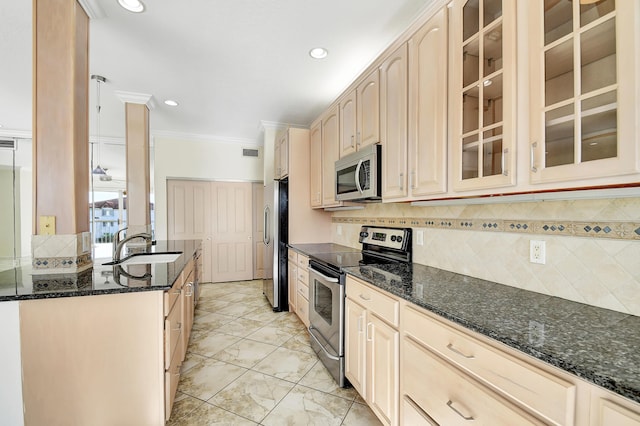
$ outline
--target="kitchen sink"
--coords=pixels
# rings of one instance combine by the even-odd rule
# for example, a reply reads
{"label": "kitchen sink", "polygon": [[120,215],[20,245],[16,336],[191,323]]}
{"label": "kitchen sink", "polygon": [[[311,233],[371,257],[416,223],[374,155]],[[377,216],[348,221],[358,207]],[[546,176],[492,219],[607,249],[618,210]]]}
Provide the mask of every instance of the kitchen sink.
{"label": "kitchen sink", "polygon": [[174,262],[178,257],[182,255],[182,252],[160,252],[158,253],[146,253],[134,254],[123,259],[117,262],[108,262],[102,265],[127,265],[144,264],[167,263]]}

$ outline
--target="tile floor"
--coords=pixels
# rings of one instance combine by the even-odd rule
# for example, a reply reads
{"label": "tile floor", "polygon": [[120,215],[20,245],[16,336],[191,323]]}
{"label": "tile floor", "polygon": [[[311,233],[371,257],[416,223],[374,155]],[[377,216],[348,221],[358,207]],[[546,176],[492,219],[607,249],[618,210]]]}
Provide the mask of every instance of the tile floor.
{"label": "tile floor", "polygon": [[262,280],[209,284],[202,285],[192,333],[172,414],[168,425],[335,425],[380,425],[379,421],[362,400],[355,390],[339,388],[311,349],[306,329],[296,315],[288,312],[274,313],[262,293]]}

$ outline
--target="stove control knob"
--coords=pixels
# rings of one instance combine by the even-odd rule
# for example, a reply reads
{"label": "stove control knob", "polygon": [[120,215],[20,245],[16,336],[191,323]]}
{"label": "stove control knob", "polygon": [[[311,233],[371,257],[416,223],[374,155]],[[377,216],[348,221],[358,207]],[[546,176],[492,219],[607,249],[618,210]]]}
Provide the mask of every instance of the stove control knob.
{"label": "stove control knob", "polygon": [[401,243],[403,239],[403,237],[401,236],[397,236],[396,242],[397,241],[399,243]]}
{"label": "stove control knob", "polygon": [[394,235],[391,236],[391,241],[394,242],[396,241],[396,236]]}
{"label": "stove control knob", "polygon": [[365,231],[361,231],[363,232],[360,232],[360,237],[363,238],[364,238],[368,237],[369,233]]}

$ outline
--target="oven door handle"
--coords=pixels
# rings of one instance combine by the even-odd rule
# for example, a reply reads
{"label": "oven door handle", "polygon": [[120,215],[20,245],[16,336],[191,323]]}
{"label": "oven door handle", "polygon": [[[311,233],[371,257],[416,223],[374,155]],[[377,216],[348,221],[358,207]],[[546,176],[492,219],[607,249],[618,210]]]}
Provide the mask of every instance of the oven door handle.
{"label": "oven door handle", "polygon": [[338,283],[339,281],[339,279],[334,277],[330,277],[326,275],[323,274],[317,270],[313,268],[309,267],[309,270],[314,273],[320,276],[320,277],[328,282],[333,283]]}
{"label": "oven door handle", "polygon": [[335,361],[339,361],[341,359],[340,358],[336,356],[329,353],[324,346],[315,335],[313,331],[314,330],[313,326],[309,326],[309,333],[310,335],[320,347],[328,358]]}

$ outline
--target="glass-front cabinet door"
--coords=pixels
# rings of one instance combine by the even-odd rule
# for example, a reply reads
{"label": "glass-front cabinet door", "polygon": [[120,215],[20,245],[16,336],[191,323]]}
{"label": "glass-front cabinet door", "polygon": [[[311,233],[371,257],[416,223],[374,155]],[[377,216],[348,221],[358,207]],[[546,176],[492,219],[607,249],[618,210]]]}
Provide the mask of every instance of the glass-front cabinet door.
{"label": "glass-front cabinet door", "polygon": [[452,76],[450,84],[451,116],[451,131],[453,180],[452,184],[454,191],[501,187],[515,184],[515,132],[516,128],[515,101],[516,43],[515,12],[516,2],[512,0],[469,0],[453,2],[450,35],[452,51],[451,62]]}
{"label": "glass-front cabinet door", "polygon": [[638,77],[637,56],[638,31],[633,20],[638,14],[638,0],[601,0],[597,1],[573,0],[543,0],[529,2],[530,28],[531,125],[530,174],[533,183],[575,180],[618,175],[637,172],[638,150],[636,90]]}

